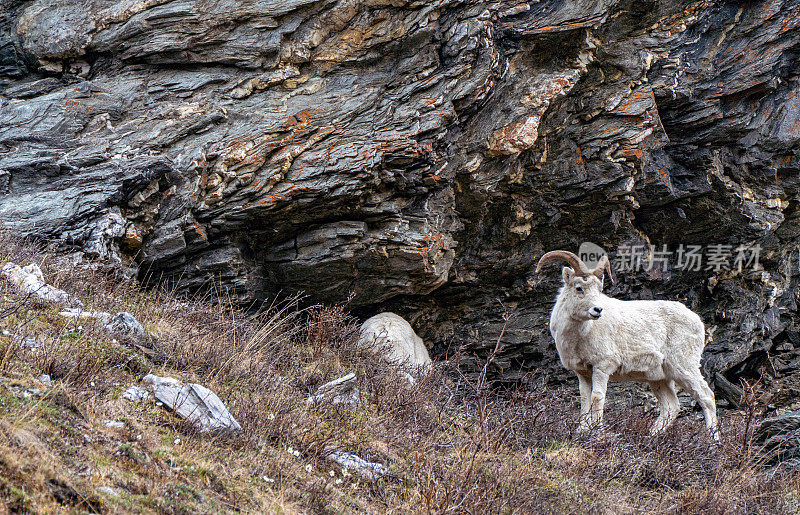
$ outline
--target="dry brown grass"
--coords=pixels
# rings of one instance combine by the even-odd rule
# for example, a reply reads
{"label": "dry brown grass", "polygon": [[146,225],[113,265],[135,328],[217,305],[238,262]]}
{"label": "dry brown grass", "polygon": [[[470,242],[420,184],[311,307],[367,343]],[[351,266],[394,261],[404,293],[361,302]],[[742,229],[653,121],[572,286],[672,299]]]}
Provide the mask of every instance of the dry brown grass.
{"label": "dry brown grass", "polygon": [[[462,372],[458,355],[412,386],[394,370],[387,368],[374,351],[356,347],[357,325],[342,306],[305,306],[300,299],[285,299],[247,316],[224,302],[178,298],[170,292],[148,291],[99,271],[59,269],[53,265],[52,253],[3,234],[0,241],[0,262],[40,262],[48,280],[83,299],[90,309],[131,312],[151,333],[144,341],[116,341],[89,322],[62,319],[53,306],[20,295],[0,280],[0,328],[13,334],[0,337],[0,496],[11,510],[46,512],[63,510],[183,513],[241,511],[256,512],[468,512],[761,513],[797,511],[800,476],[771,477],[758,463],[745,412],[722,415],[722,445],[715,445],[692,417],[684,417],[667,433],[653,439],[646,434],[652,415],[641,410],[609,411],[610,434],[586,438],[576,434],[576,386],[548,387],[546,378],[534,377],[509,390]],[[120,393],[148,372],[202,383],[218,393],[244,429],[232,436],[200,434],[166,410],[149,403],[134,404],[122,399]],[[322,383],[355,371],[363,401],[355,411],[328,406],[308,407],[304,400]],[[392,475],[376,482],[344,475],[324,457],[330,445],[388,465]],[[19,340],[31,336],[45,344],[42,354],[21,350]],[[42,387],[43,395],[23,398],[13,395],[26,387]],[[55,383],[47,390],[33,378],[49,372]],[[124,421],[124,429],[105,427],[104,420]],[[118,498],[100,492],[102,485],[115,489]]]}

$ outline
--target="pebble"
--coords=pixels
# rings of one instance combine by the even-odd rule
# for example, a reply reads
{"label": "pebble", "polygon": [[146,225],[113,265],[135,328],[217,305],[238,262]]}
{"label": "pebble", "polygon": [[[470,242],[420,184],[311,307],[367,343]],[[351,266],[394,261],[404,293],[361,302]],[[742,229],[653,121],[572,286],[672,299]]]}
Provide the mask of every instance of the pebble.
{"label": "pebble", "polygon": [[36,352],[40,350],[44,346],[39,342],[32,338],[27,338],[22,341],[21,346],[22,348],[32,352]]}
{"label": "pebble", "polygon": [[142,388],[136,386],[132,386],[123,393],[123,398],[132,402],[139,402],[149,397],[149,392]]}
{"label": "pebble", "polygon": [[113,488],[105,486],[103,486],[98,488],[98,491],[106,494],[113,497],[119,497],[119,495]]}

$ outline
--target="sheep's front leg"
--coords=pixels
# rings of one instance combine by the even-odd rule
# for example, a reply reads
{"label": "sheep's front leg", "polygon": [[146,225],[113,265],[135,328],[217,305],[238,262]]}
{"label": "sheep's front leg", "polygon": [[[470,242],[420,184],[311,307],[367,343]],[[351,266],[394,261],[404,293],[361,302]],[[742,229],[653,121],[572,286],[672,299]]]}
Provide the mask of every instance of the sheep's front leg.
{"label": "sheep's front leg", "polygon": [[590,399],[590,413],[589,417],[591,427],[598,427],[602,422],[607,386],[610,374],[602,369],[595,367],[592,373],[592,387]]}
{"label": "sheep's front leg", "polygon": [[585,431],[591,427],[590,420],[590,411],[592,388],[592,379],[590,374],[577,373],[579,384],[581,406],[579,424],[579,431]]}

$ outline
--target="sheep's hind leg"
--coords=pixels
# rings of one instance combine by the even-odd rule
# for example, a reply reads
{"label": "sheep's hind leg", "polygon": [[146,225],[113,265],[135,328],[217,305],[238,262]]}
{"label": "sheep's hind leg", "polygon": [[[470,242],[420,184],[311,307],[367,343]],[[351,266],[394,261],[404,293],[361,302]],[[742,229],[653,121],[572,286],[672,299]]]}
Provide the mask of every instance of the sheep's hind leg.
{"label": "sheep's hind leg", "polygon": [[702,407],[705,419],[707,429],[711,432],[715,440],[719,440],[719,435],[717,427],[717,420],[715,400],[714,394],[699,370],[684,373],[683,377],[675,377],[679,384],[693,396]]}
{"label": "sheep's hind leg", "polygon": [[669,427],[677,417],[680,407],[674,383],[673,381],[664,380],[662,381],[654,381],[649,383],[652,390],[658,402],[659,414],[650,431],[650,435],[654,435]]}

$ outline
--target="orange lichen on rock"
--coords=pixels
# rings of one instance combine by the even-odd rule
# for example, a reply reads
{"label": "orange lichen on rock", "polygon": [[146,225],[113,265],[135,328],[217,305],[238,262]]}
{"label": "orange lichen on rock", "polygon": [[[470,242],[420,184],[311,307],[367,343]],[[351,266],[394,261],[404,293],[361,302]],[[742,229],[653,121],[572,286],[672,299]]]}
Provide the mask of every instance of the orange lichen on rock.
{"label": "orange lichen on rock", "polygon": [[538,138],[538,129],[540,118],[538,115],[531,115],[517,122],[502,128],[495,132],[489,139],[489,151],[490,155],[505,155],[518,154],[531,148]]}

